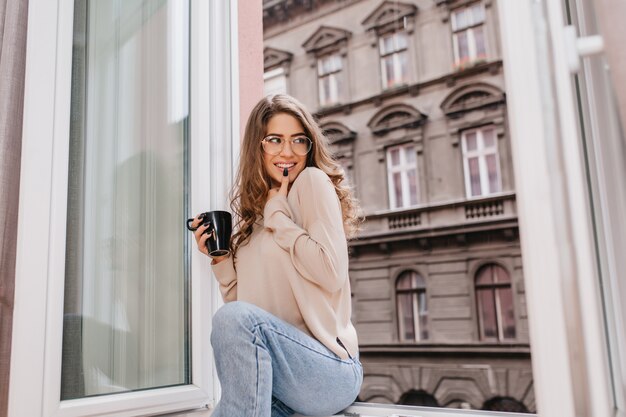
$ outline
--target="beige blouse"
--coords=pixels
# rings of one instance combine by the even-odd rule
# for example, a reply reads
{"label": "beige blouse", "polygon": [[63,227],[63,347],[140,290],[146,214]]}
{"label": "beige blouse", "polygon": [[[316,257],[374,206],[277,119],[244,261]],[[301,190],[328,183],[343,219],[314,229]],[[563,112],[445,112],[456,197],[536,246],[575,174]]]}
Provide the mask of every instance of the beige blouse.
{"label": "beige blouse", "polygon": [[309,167],[302,171],[293,183],[287,197],[277,195],[268,201],[264,209],[264,218],[255,225],[249,242],[238,249],[235,272],[231,256],[212,267],[220,285],[220,291],[225,302],[236,300],[252,303],[314,337],[343,359],[349,358],[346,349],[353,358],[359,349],[356,331],[351,321],[351,292],[348,274],[348,253],[342,218],[341,205],[330,178],[318,168]]}

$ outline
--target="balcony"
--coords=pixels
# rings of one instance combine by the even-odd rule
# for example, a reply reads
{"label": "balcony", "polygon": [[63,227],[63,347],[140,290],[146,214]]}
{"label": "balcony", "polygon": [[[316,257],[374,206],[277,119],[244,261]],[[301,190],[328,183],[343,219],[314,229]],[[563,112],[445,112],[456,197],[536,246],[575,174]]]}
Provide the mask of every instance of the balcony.
{"label": "balcony", "polygon": [[356,240],[351,242],[351,246],[358,246],[368,244],[417,238],[425,238],[456,234],[462,235],[467,233],[497,229],[517,229],[517,212],[514,192],[506,192],[479,198],[464,199],[434,203],[417,206],[407,209],[379,211],[366,215],[366,221],[361,232]]}

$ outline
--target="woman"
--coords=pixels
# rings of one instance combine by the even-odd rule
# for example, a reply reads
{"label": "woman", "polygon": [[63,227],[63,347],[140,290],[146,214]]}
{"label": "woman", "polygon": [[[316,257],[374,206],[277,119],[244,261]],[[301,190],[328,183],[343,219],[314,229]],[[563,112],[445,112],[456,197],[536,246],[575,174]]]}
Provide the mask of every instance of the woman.
{"label": "woman", "polygon": [[[233,191],[231,206],[238,220],[231,242],[231,255],[214,258],[211,264],[218,281],[225,304],[214,316],[211,338],[218,375],[222,386],[222,397],[214,412],[213,417],[258,416],[289,416],[295,413],[312,416],[333,415],[351,404],[358,395],[362,381],[362,367],[359,361],[357,334],[351,322],[351,293],[348,275],[348,254],[346,236],[351,236],[358,226],[357,205],[347,188],[342,185],[343,171],[331,157],[326,139],[309,112],[294,98],[284,95],[263,98],[250,113],[243,140],[240,164]],[[206,255],[207,225],[197,228],[195,235],[199,250]],[[201,221],[197,217],[191,226],[197,227]]]}

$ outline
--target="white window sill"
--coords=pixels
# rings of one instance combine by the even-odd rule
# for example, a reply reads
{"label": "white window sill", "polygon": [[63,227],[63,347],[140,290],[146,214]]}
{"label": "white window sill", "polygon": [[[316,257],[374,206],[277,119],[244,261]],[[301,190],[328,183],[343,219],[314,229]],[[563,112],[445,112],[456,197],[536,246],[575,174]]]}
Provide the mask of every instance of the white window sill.
{"label": "white window sill", "polygon": [[[354,403],[352,406],[335,416],[354,417],[506,417],[536,417],[536,414],[524,413],[500,412],[477,410],[467,410],[440,408],[396,405],[369,403]],[[183,413],[162,415],[161,417],[173,416],[180,417],[207,417],[211,415],[211,410],[202,409]],[[307,417],[295,413],[294,417]]]}

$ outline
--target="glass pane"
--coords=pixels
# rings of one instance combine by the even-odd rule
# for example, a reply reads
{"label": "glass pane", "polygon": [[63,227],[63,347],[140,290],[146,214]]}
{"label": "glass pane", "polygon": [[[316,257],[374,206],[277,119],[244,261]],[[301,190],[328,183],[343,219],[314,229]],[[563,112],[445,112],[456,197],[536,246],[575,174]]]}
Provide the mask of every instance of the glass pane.
{"label": "glass pane", "polygon": [[422,291],[417,294],[418,299],[419,313],[419,320],[420,340],[427,340],[429,336],[428,327],[428,312],[427,305],[426,292]]}
{"label": "glass pane", "polygon": [[516,337],[514,312],[513,305],[512,291],[510,287],[506,288],[500,288],[496,290],[499,299],[501,316],[500,318],[502,329],[502,334],[504,339],[513,339]]}
{"label": "glass pane", "polygon": [[264,95],[279,94],[283,94],[287,93],[287,89],[286,76],[283,74],[265,79],[264,84]]}
{"label": "glass pane", "polygon": [[389,151],[390,155],[391,165],[394,166],[398,166],[400,163],[400,149],[398,148],[394,148]]}
{"label": "glass pane", "polygon": [[332,96],[331,94],[332,100],[330,100],[334,103],[336,103],[340,102],[341,92],[341,88],[342,90],[340,78],[337,74],[332,74],[331,77],[331,86]]}
{"label": "glass pane", "polygon": [[394,173],[393,176],[393,184],[396,202],[396,207],[404,207],[404,203],[403,199],[402,188],[401,173]]}
{"label": "glass pane", "polygon": [[394,36],[391,35],[381,38],[380,43],[380,51],[381,55],[385,55],[393,51],[393,37]]}
{"label": "glass pane", "polygon": [[188,120],[189,3],[180,1],[95,1],[77,0],[75,10],[69,185],[61,398],[66,399],[190,383],[189,358],[187,240],[182,221],[186,216]]}
{"label": "glass pane", "polygon": [[492,193],[501,192],[500,178],[499,180],[497,161],[497,154],[486,155],[485,159],[487,167],[489,184],[489,192]]}
{"label": "glass pane", "polygon": [[484,35],[483,26],[479,26],[472,29],[474,38],[476,55],[475,59],[486,59],[486,49]]}
{"label": "glass pane", "polygon": [[467,31],[463,31],[456,34],[457,40],[457,45],[458,49],[457,53],[459,61],[459,64],[466,63],[469,59],[469,48],[467,35]]}
{"label": "glass pane", "polygon": [[472,21],[473,24],[477,24],[481,23],[485,20],[484,11],[483,5],[480,3],[478,3],[471,7],[473,17]]}
{"label": "glass pane", "polygon": [[335,54],[330,57],[331,59],[331,71],[337,71],[342,69],[342,62],[341,57],[339,54]]}
{"label": "glass pane", "polygon": [[385,87],[389,87],[394,85],[395,81],[394,70],[393,55],[391,55],[384,58],[383,57],[384,75],[384,83]]}
{"label": "glass pane", "polygon": [[477,149],[477,137],[476,132],[469,132],[464,135],[465,138],[466,148],[467,151],[472,151]]}
{"label": "glass pane", "polygon": [[396,39],[395,46],[395,50],[402,50],[407,48],[408,44],[407,35],[403,32],[399,32],[395,34],[395,41]]}
{"label": "glass pane", "polygon": [[504,268],[500,266],[495,265],[492,267],[493,271],[493,281],[497,283],[510,283],[510,278],[508,273]]}
{"label": "glass pane", "polygon": [[495,130],[493,129],[485,129],[481,131],[483,140],[484,147],[487,148],[491,148],[495,147]]}
{"label": "glass pane", "polygon": [[476,294],[478,305],[480,320],[482,328],[481,333],[482,338],[487,339],[496,338],[498,337],[496,320],[496,312],[494,300],[494,289],[477,289]]}
{"label": "glass pane", "polygon": [[455,12],[454,13],[454,20],[453,18],[454,25],[453,30],[460,30],[465,28],[469,25],[468,24],[469,15],[467,7]]}
{"label": "glass pane", "polygon": [[413,311],[413,294],[399,294],[397,297],[398,306],[397,307],[398,311],[400,328],[400,340],[415,340],[414,320]]}
{"label": "glass pane", "polygon": [[481,188],[479,168],[479,161],[477,157],[473,157],[468,159],[468,163],[470,179],[470,188],[471,196],[476,196],[481,195]]}
{"label": "glass pane", "polygon": [[318,75],[322,76],[326,74],[327,70],[326,71],[325,61],[326,61],[324,57],[323,57],[318,60]]}
{"label": "glass pane", "polygon": [[415,205],[418,203],[417,192],[417,188],[416,171],[415,169],[407,170],[407,174],[409,183],[410,203],[411,205]]}
{"label": "glass pane", "polygon": [[325,77],[320,78],[319,83],[320,105],[326,105],[329,100],[330,89],[329,82],[329,77],[327,76]]}
{"label": "glass pane", "polygon": [[397,83],[403,84],[408,81],[408,55],[406,51],[404,51],[397,54],[400,72],[399,77],[401,78],[395,82]]}
{"label": "glass pane", "polygon": [[494,266],[483,266],[479,271],[477,274],[476,283],[478,285],[482,285],[491,284],[495,282],[494,279],[495,279],[494,272]]}
{"label": "glass pane", "polygon": [[425,282],[423,277],[415,272],[413,272],[412,275],[413,282],[412,284],[413,288],[417,289],[421,289],[425,288]]}
{"label": "glass pane", "polygon": [[413,288],[412,281],[412,273],[410,272],[403,272],[398,279],[396,285],[396,289],[402,290],[403,289],[411,289]]}
{"label": "glass pane", "polygon": [[411,146],[410,146],[403,148],[405,157],[408,164],[415,164],[416,162],[416,156],[415,147]]}

